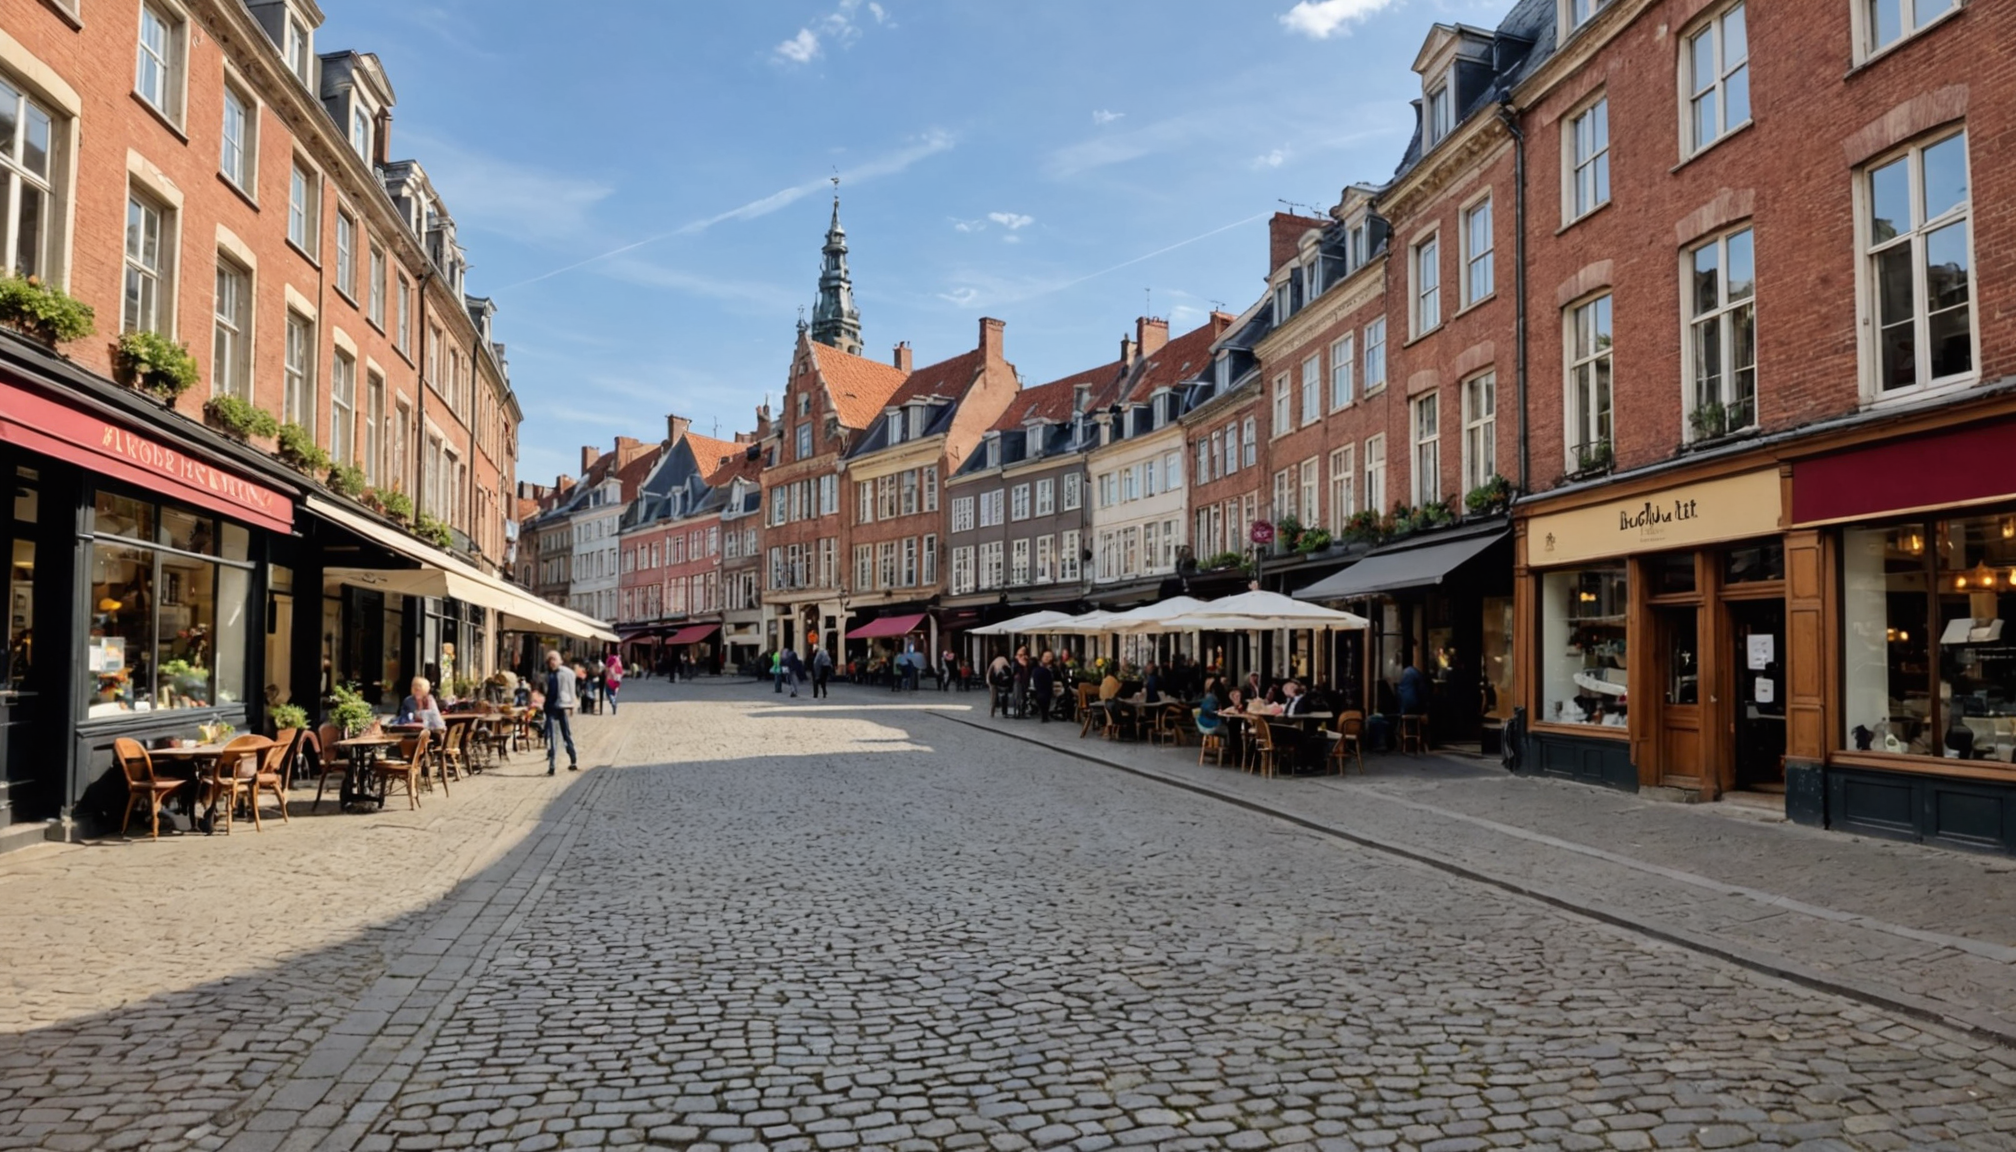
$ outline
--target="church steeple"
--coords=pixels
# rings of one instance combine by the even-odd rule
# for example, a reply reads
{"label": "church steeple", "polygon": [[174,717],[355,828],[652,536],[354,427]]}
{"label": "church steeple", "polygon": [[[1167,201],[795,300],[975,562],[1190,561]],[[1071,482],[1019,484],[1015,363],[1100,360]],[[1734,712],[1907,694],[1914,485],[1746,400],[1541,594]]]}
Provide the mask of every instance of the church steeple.
{"label": "church steeple", "polygon": [[838,177],[834,181],[836,188],[831,221],[824,245],[818,297],[809,334],[813,340],[855,355],[862,353],[860,318],[853,299],[851,280],[848,268],[845,233],[839,218]]}

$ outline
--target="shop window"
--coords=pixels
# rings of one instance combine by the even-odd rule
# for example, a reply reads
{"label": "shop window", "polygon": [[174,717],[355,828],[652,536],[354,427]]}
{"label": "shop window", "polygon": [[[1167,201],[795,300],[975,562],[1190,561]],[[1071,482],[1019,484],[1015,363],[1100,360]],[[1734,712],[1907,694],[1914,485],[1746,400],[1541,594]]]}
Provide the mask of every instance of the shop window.
{"label": "shop window", "polygon": [[1783,580],[1784,576],[1784,555],[1782,543],[1774,541],[1750,547],[1732,549],[1724,556],[1724,582],[1730,584],[1748,583]]}
{"label": "shop window", "polygon": [[1690,552],[1653,556],[1644,561],[1644,570],[1649,586],[1649,594],[1655,596],[1693,593],[1696,588],[1694,554]]}
{"label": "shop window", "polygon": [[2006,631],[2006,622],[2016,610],[2016,517],[2002,516],[1851,530],[1844,532],[1844,748],[2009,763],[2016,757],[2016,635]]}
{"label": "shop window", "polygon": [[101,491],[94,501],[90,610],[85,659],[93,690],[86,713],[93,718],[152,711],[230,705],[243,698],[251,569],[244,562],[250,535],[235,525],[221,531],[216,519],[172,505],[155,504]]}
{"label": "shop window", "polygon": [[1543,576],[1541,671],[1544,693],[1542,722],[1620,728],[1626,727],[1628,702],[1627,653],[1628,578],[1623,563],[1584,569],[1550,572]]}

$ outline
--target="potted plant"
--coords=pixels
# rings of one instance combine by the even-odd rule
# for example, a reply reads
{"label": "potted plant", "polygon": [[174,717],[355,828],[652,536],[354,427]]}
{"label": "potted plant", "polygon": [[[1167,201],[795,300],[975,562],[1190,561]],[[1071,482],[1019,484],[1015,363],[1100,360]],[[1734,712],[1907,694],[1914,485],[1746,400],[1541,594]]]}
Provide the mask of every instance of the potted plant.
{"label": "potted plant", "polygon": [[313,475],[329,468],[331,464],[330,458],[314,441],[312,433],[298,423],[288,422],[280,426],[277,435],[277,454],[282,461],[306,474]]}
{"label": "potted plant", "polygon": [[243,442],[253,437],[272,438],[278,435],[279,423],[272,414],[242,398],[227,394],[219,394],[205,402],[204,413],[207,420],[213,427]]}
{"label": "potted plant", "polygon": [[397,522],[404,523],[410,521],[414,510],[411,498],[396,488],[379,492],[380,501],[385,513]]}
{"label": "potted plant", "polygon": [[1275,524],[1277,541],[1283,550],[1294,549],[1305,529],[1296,516],[1291,514],[1281,517]]}
{"label": "potted plant", "polygon": [[1456,516],[1447,503],[1438,501],[1423,505],[1415,512],[1415,525],[1417,530],[1438,528],[1447,526],[1456,522]]}
{"label": "potted plant", "polygon": [[337,494],[360,499],[366,490],[366,480],[362,469],[353,464],[338,464],[331,467],[326,480],[327,486]]}
{"label": "potted plant", "polygon": [[1484,515],[1499,511],[1509,506],[1512,494],[1509,482],[1503,476],[1494,473],[1484,484],[1470,490],[1465,497],[1465,505],[1471,514]]}
{"label": "potted plant", "polygon": [[135,331],[122,334],[116,347],[116,358],[119,368],[127,383],[171,403],[198,381],[200,374],[195,359],[184,345],[152,331]]}
{"label": "potted plant", "polygon": [[1382,534],[1382,518],[1376,510],[1364,509],[1352,515],[1345,524],[1344,533],[1345,538],[1355,542],[1372,543],[1377,541]]}
{"label": "potted plant", "polygon": [[1591,475],[1608,470],[1615,461],[1610,440],[1604,439],[1576,446],[1575,453],[1577,463],[1576,475]]}
{"label": "potted plant", "polygon": [[1296,551],[1305,557],[1329,548],[1332,539],[1331,534],[1325,529],[1317,528],[1303,531],[1295,545]]}
{"label": "potted plant", "polygon": [[330,711],[330,722],[336,725],[345,738],[356,736],[366,730],[376,719],[375,710],[363,697],[355,684],[337,684],[332,689],[333,706]]}
{"label": "potted plant", "polygon": [[418,518],[414,532],[421,538],[444,550],[451,549],[453,542],[452,531],[445,522],[429,513],[422,513]]}
{"label": "potted plant", "polygon": [[88,337],[95,329],[95,315],[92,307],[74,299],[60,289],[43,283],[36,277],[0,276],[0,322],[43,344],[51,346]]}
{"label": "potted plant", "polygon": [[1696,441],[1712,440],[1724,436],[1730,431],[1731,411],[1718,401],[1711,400],[1696,406],[1689,415],[1689,422]]}
{"label": "potted plant", "polygon": [[1236,551],[1224,551],[1210,558],[1204,566],[1209,570],[1222,570],[1237,567],[1242,563],[1242,554]]}
{"label": "potted plant", "polygon": [[273,706],[267,711],[276,732],[291,729],[307,728],[309,717],[304,707],[290,703],[281,703]]}

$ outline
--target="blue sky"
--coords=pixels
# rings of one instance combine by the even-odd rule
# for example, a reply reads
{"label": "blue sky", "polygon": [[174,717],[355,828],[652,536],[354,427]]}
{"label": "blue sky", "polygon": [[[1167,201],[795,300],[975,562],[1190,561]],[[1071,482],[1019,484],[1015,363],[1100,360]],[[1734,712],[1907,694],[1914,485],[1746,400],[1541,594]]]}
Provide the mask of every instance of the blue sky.
{"label": "blue sky", "polygon": [[866,346],[878,358],[906,339],[922,365],[973,348],[980,315],[1006,320],[1007,353],[1032,385],[1108,360],[1144,309],[1187,331],[1217,302],[1236,313],[1258,295],[1266,264],[1265,217],[1283,205],[1329,206],[1346,183],[1389,176],[1412,128],[1410,63],[1435,20],[1495,24],[1509,0],[600,0],[327,0],[319,46],[378,52],[398,93],[392,151],[421,161],[446,199],[472,260],[471,291],[496,297],[524,419],[519,477],[544,482],[578,465],[579,448],[624,434],[659,439],[668,411],[693,417],[696,431],[728,437],[782,388],[800,307],[812,304],[833,172],[838,171]]}

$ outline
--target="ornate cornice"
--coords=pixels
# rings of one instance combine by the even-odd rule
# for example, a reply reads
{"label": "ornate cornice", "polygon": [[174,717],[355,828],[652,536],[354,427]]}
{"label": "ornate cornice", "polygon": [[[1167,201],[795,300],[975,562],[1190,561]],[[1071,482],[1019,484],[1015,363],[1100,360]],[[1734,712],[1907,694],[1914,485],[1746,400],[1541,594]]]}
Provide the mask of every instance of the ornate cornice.
{"label": "ornate cornice", "polygon": [[1510,144],[1511,135],[1495,110],[1480,110],[1393,184],[1376,202],[1378,212],[1392,227],[1396,234],[1405,231],[1401,223],[1420,211],[1426,202],[1465,175],[1485,165]]}
{"label": "ornate cornice", "polygon": [[1386,253],[1375,256],[1282,325],[1277,327],[1255,345],[1254,353],[1264,363],[1272,360],[1285,350],[1297,347],[1312,334],[1330,326],[1383,294]]}

